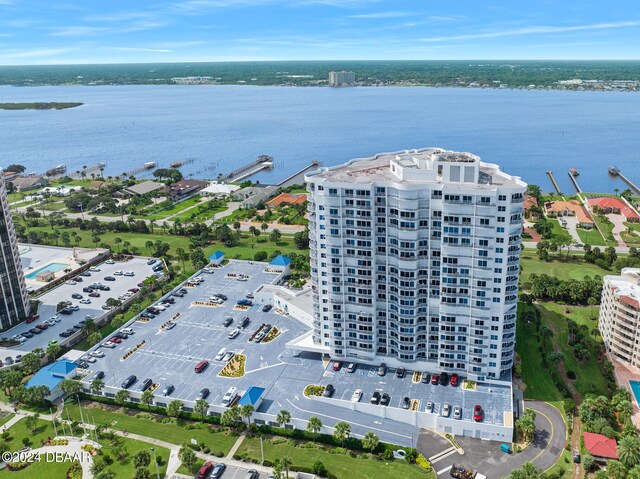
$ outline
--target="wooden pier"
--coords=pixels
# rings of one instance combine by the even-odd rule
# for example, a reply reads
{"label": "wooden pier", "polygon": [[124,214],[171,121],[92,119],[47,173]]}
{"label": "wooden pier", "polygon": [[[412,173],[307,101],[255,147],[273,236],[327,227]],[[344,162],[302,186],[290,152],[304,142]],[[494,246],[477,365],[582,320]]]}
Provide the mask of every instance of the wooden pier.
{"label": "wooden pier", "polygon": [[95,176],[101,176],[103,171],[106,166],[106,163],[99,162],[101,163],[94,164],[73,172],[60,175],[56,175],[54,178],[65,176],[67,176],[73,179],[83,179],[90,178],[92,173]]}
{"label": "wooden pier", "polygon": [[241,181],[263,170],[270,170],[274,167],[273,158],[267,155],[261,155],[258,159],[233,171],[230,173],[219,175],[217,179],[228,183]]}
{"label": "wooden pier", "polygon": [[612,176],[619,176],[629,187],[631,189],[637,193],[635,194],[640,194],[640,188],[637,186],[622,173],[619,169],[614,167],[610,167],[609,170],[609,174]]}
{"label": "wooden pier", "polygon": [[582,193],[582,191],[579,185],[575,176],[569,170],[568,174],[570,179],[573,184],[574,188],[575,188],[577,193]]}
{"label": "wooden pier", "polygon": [[156,162],[147,162],[142,166],[138,168],[129,171],[123,172],[121,176],[125,178],[129,177],[141,172],[151,170],[157,167],[157,166]]}
{"label": "wooden pier", "polygon": [[553,173],[551,170],[546,171],[546,173],[548,176],[551,182],[557,193],[557,194],[561,195],[562,193],[554,178]]}
{"label": "wooden pier", "polygon": [[312,169],[316,169],[322,166],[322,163],[317,160],[312,160],[312,162],[308,165],[286,178],[277,184],[277,186],[282,187],[286,187],[292,184],[300,183],[304,183],[304,174],[308,171]]}

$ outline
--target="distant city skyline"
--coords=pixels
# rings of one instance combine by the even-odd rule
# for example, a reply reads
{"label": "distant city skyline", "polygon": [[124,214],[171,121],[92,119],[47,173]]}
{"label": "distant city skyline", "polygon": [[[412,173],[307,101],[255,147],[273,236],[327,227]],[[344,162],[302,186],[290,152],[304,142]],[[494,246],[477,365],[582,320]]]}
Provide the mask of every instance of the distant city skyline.
{"label": "distant city skyline", "polygon": [[596,0],[557,2],[546,1],[513,3],[505,0],[442,2],[371,0],[179,0],[161,3],[149,0],[139,0],[125,4],[100,0],[91,2],[75,0],[45,2],[39,1],[0,0],[0,65],[54,64],[282,60],[411,60],[576,59],[631,60],[639,58],[636,45],[640,44],[640,15],[633,0],[616,0],[606,3]]}

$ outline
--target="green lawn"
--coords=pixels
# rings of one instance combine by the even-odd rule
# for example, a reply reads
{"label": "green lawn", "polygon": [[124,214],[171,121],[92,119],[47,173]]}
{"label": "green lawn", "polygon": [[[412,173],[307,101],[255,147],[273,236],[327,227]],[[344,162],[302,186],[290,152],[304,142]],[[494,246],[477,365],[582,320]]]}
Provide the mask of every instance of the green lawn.
{"label": "green lawn", "polygon": [[[208,425],[197,424],[197,428],[190,430],[174,421],[167,423],[161,423],[148,417],[146,413],[121,408],[116,411],[108,410],[102,405],[97,403],[84,402],[83,411],[86,419],[87,413],[96,424],[104,424],[113,429],[121,430],[126,429],[128,432],[158,439],[179,445],[185,443],[189,443],[193,438],[199,442],[203,442],[213,451],[221,451],[226,455],[238,437],[231,434],[227,434],[225,429],[214,429]],[[72,420],[80,420],[78,405],[65,405]],[[67,417],[66,410],[63,417]],[[135,416],[129,414],[136,414]]]}
{"label": "green lawn", "polygon": [[1,418],[0,419],[0,426],[4,425],[5,424],[14,417],[14,415],[13,413],[5,415]]}
{"label": "green lawn", "polygon": [[[295,447],[286,442],[278,444],[273,444],[268,440],[264,440],[264,458],[272,462],[285,456],[289,456],[295,466],[312,467],[315,462],[320,460],[329,472],[333,474],[339,479],[353,479],[356,470],[358,479],[372,479],[393,478],[412,479],[435,478],[434,472],[428,472],[416,465],[410,465],[404,461],[396,460],[388,463],[373,459],[353,458],[347,454],[331,453],[322,446],[311,448]],[[260,460],[261,456],[259,439],[254,437],[247,437],[243,442],[238,452],[239,454],[248,453],[249,457]]]}
{"label": "green lawn", "polygon": [[612,273],[593,264],[588,263],[581,258],[574,259],[570,258],[569,261],[553,260],[546,262],[539,260],[536,253],[527,251],[521,255],[521,284],[527,283],[530,274],[547,274],[562,280],[571,279],[581,280],[587,275],[591,276],[598,275],[603,276]]}
{"label": "green lawn", "polygon": [[[589,327],[589,337],[592,341],[593,350],[599,349],[596,321],[591,318],[591,308],[562,305],[551,303],[539,303],[539,309],[542,315],[542,324],[548,326],[555,334],[551,339],[554,344],[559,347],[564,355],[564,365],[566,371],[574,371],[577,375],[577,379],[572,382],[582,396],[589,392],[594,392],[599,395],[608,395],[607,383],[600,370],[597,358],[594,353],[586,363],[579,363],[574,357],[572,347],[568,345],[569,331],[565,320],[565,316]],[[598,315],[595,307],[592,313]]]}
{"label": "green lawn", "polygon": [[152,220],[161,220],[166,218],[170,216],[181,212],[186,209],[194,206],[198,204],[202,199],[201,195],[196,195],[176,204],[175,204],[168,208],[147,216],[141,216],[141,218]]}
{"label": "green lawn", "polygon": [[597,229],[595,228],[590,230],[576,229],[582,243],[584,244],[588,244],[592,246],[607,246],[609,245],[602,237]]}
{"label": "green lawn", "polygon": [[43,441],[56,436],[51,422],[42,420],[38,420],[36,427],[32,433],[26,426],[25,419],[23,418],[8,429],[10,433],[10,438],[7,442],[10,451],[16,451],[24,447],[22,442],[24,438],[29,438],[33,449],[41,447]]}
{"label": "green lawn", "polygon": [[[153,446],[158,461],[158,471],[161,477],[165,477],[166,468],[170,453],[168,449],[148,443],[127,438],[119,438],[126,449],[127,453],[127,457],[121,461],[118,460],[109,441],[105,440],[100,440],[102,447],[101,451],[114,459],[114,463],[110,465],[105,469],[114,472],[116,479],[129,479],[133,477],[135,469],[132,462],[133,458],[138,451],[147,450]],[[148,469],[152,478],[156,478],[156,471],[152,452],[151,455],[151,461]]]}
{"label": "green lawn", "polygon": [[607,241],[615,242],[612,232],[614,228],[614,224],[604,216],[597,215],[593,215],[596,222],[597,223],[602,234]]}
{"label": "green lawn", "polygon": [[562,227],[557,219],[552,219],[550,220],[553,224],[552,239],[558,242],[572,241],[571,235]]}
{"label": "green lawn", "polygon": [[192,221],[203,221],[210,220],[213,215],[227,210],[228,206],[223,206],[221,207],[217,207],[210,210],[198,211],[198,208],[194,208],[190,210],[184,212],[170,219],[174,221],[179,219],[181,221],[189,220]]}
{"label": "green lawn", "polygon": [[[543,365],[539,348],[538,334],[533,324],[527,324],[519,319],[516,330],[516,350],[519,356],[522,367],[522,380],[527,386],[524,392],[525,398],[553,402],[562,400],[562,395],[556,387],[546,369]],[[519,316],[526,311],[533,307],[520,303],[518,309]]]}
{"label": "green lawn", "polygon": [[[26,468],[19,471],[11,472],[7,470],[0,470],[0,478],[21,479],[62,479],[66,477],[66,472],[71,466],[73,462],[35,462]],[[132,476],[127,476],[128,479]]]}

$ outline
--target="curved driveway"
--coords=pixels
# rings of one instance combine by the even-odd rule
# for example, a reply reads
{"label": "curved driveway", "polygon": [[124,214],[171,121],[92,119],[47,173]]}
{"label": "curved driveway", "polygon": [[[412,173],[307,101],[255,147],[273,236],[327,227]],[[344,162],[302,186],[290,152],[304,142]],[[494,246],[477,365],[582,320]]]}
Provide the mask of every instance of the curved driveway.
{"label": "curved driveway", "polygon": [[[553,466],[559,458],[565,445],[567,432],[562,414],[554,407],[547,403],[539,401],[525,401],[525,407],[536,411],[536,418],[535,422],[536,430],[532,443],[520,453],[505,454],[500,451],[500,443],[493,441],[484,441],[467,437],[456,436],[456,440],[464,450],[464,456],[450,456],[451,462],[461,463],[474,468],[491,479],[500,479],[504,477],[508,477],[511,471],[520,467],[526,462],[532,462],[535,466],[544,471]],[[434,465],[436,472],[450,465],[449,461],[444,460]],[[439,476],[448,478],[448,472]]]}

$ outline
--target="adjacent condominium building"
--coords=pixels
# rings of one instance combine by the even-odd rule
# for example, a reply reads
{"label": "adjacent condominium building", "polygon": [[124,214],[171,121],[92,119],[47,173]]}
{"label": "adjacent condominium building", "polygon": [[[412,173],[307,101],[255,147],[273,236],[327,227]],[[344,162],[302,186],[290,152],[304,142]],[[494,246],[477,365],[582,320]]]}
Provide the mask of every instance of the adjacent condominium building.
{"label": "adjacent condominium building", "polygon": [[640,368],[640,346],[638,342],[640,338],[640,268],[623,268],[620,276],[608,275],[604,277],[604,283],[601,301],[599,320],[599,328],[608,352],[619,360]]}
{"label": "adjacent condominium building", "polygon": [[374,364],[383,362],[398,366],[409,362],[413,369],[435,372],[455,372],[477,380],[498,379],[510,371],[514,361],[519,264],[525,183],[518,178],[502,172],[497,165],[483,162],[473,154],[429,148],[377,155],[373,157],[353,160],[343,165],[321,169],[306,176],[309,192],[311,273],[313,286],[314,328],[313,339],[316,344],[327,348],[333,358]]}
{"label": "adjacent condominium building", "polygon": [[7,193],[4,181],[0,176],[0,329],[4,330],[14,325],[25,318],[28,313],[29,304],[27,291],[19,254],[15,230],[10,211]]}
{"label": "adjacent condominium building", "polygon": [[337,72],[332,70],[329,74],[329,86],[346,86],[351,85],[355,83],[355,76],[354,72],[346,71],[341,71]]}

